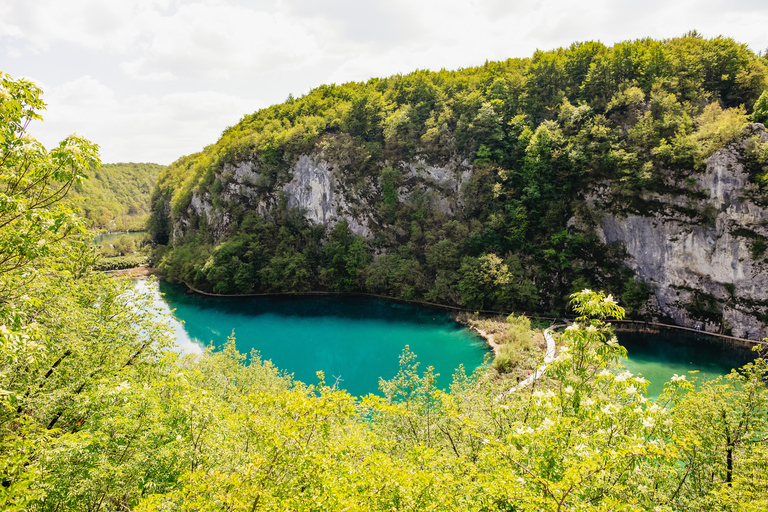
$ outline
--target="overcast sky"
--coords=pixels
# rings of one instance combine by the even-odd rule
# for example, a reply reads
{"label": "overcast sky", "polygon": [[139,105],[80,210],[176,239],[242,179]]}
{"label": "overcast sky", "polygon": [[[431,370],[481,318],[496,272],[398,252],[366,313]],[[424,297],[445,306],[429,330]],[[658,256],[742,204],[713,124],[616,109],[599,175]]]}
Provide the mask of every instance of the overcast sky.
{"label": "overcast sky", "polygon": [[27,77],[42,87],[48,107],[43,124],[34,124],[29,131],[48,147],[74,131],[100,144],[103,162],[153,162],[166,164],[216,141],[223,130],[254,110],[284,101],[290,93],[298,97],[319,84],[355,81],[424,69],[454,69],[512,57],[529,57],[536,48],[546,50],[592,39],[608,44],[641,37],[668,38],[696,29],[706,37],[729,36],[759,52],[768,49],[768,2],[764,0],[649,0],[645,1],[595,0],[588,3],[567,0],[0,0],[0,69],[15,78]]}

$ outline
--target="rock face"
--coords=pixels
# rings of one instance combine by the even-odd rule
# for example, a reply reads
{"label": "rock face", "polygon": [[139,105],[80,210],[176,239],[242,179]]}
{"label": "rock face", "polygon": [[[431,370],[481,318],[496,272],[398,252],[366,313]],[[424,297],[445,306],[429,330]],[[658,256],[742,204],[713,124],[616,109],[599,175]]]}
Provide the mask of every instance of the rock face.
{"label": "rock face", "polygon": [[[607,243],[619,242],[624,244],[629,257],[627,264],[637,272],[637,276],[651,285],[653,296],[648,312],[658,317],[668,317],[678,324],[692,327],[704,319],[702,327],[709,331],[730,330],[734,336],[755,339],[767,336],[766,322],[768,309],[768,265],[759,245],[768,235],[768,212],[747,197],[752,185],[742,163],[743,145],[735,143],[720,150],[707,160],[706,170],[696,177],[699,195],[703,192],[706,199],[694,201],[679,195],[647,194],[643,199],[655,205],[653,213],[620,215],[609,213],[604,214],[597,230],[602,240]],[[593,205],[609,191],[604,190],[592,197]],[[768,136],[763,128],[752,126],[767,141]],[[691,204],[700,215],[691,214]]]}
{"label": "rock face", "polygon": [[[322,154],[300,155],[283,180],[270,183],[256,162],[247,161],[232,165],[228,164],[216,173],[216,179],[222,184],[215,201],[212,192],[193,193],[188,210],[208,226],[215,240],[221,239],[232,220],[228,208],[233,204],[240,204],[267,217],[283,195],[288,208],[298,208],[308,220],[314,223],[332,226],[345,219],[353,234],[370,238],[373,234],[372,227],[378,223],[375,200],[381,193],[381,184],[369,179],[357,187],[346,186],[337,169]],[[450,162],[443,167],[430,165],[422,161],[400,162],[397,167],[402,175],[402,184],[397,190],[400,201],[406,201],[415,190],[429,195],[431,207],[452,217],[461,206],[461,188],[470,178],[472,167],[468,162]],[[189,218],[180,218],[173,227],[174,240],[181,237],[193,226]]]}
{"label": "rock face", "polygon": [[372,234],[368,224],[372,221],[366,216],[356,216],[352,214],[346,197],[334,178],[331,167],[327,161],[302,154],[293,168],[291,181],[284,185],[282,189],[288,201],[288,207],[296,207],[303,211],[305,217],[315,223],[333,226],[341,220],[346,220],[353,234],[368,237]]}

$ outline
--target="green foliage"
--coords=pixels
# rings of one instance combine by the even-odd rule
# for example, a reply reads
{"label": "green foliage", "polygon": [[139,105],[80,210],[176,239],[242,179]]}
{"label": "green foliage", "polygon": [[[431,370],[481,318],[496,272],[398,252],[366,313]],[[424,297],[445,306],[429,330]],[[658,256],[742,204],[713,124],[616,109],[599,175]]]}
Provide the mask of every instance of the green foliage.
{"label": "green foliage", "polygon": [[119,256],[107,258],[103,258],[97,263],[92,268],[97,271],[103,271],[120,270],[138,267],[147,264],[147,257],[140,255],[133,255],[129,256]]}
{"label": "green foliage", "polygon": [[691,300],[683,306],[692,318],[706,322],[720,324],[722,320],[722,308],[719,302],[713,294],[709,293],[704,293],[696,290],[691,293]]}
{"label": "green foliage", "polygon": [[501,345],[500,352],[494,359],[492,366],[498,371],[504,373],[510,372],[516,368],[524,368],[536,365],[535,361],[531,361],[531,355],[535,354],[533,343],[533,334],[530,319],[523,315],[517,316],[512,314],[507,317],[506,322],[507,326],[503,334],[494,338],[495,341]]}
{"label": "green foliage", "polygon": [[766,243],[765,237],[759,236],[751,243],[750,248],[750,252],[753,260],[758,260],[763,257],[768,246]]}
{"label": "green foliage", "polygon": [[111,231],[144,230],[151,209],[150,198],[156,179],[165,166],[148,163],[121,163],[117,164],[104,164],[97,170],[88,171],[89,179],[75,184],[69,193],[69,197],[81,199],[78,203],[81,215],[90,221],[91,227]]}
{"label": "green foliage", "polygon": [[768,123],[768,89],[763,91],[758,99],[753,106],[752,119],[753,122],[765,124]]}
{"label": "green foliage", "polygon": [[24,130],[31,120],[42,119],[38,112],[46,107],[41,99],[42,91],[25,79],[15,80],[0,71],[0,274],[23,268],[33,259],[49,256],[53,253],[52,245],[73,231],[82,231],[83,221],[75,216],[69,204],[62,201],[74,184],[85,178],[86,169],[99,166],[98,146],[75,134],[69,136],[50,152]]}

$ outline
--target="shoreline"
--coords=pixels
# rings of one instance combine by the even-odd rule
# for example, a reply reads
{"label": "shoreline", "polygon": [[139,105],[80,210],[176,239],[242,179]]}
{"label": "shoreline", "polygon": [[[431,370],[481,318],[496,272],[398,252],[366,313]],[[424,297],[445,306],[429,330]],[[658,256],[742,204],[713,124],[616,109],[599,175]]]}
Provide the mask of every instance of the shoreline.
{"label": "shoreline", "polygon": [[[470,312],[494,315],[505,315],[508,313],[492,310],[471,310],[459,307],[415,300],[409,300],[383,295],[360,292],[342,292],[320,291],[290,292],[279,292],[252,294],[219,294],[207,292],[198,289],[186,282],[181,282],[192,292],[206,297],[237,298],[280,296],[315,295],[351,295],[364,296],[410,304],[426,306],[452,311],[454,321],[472,330],[485,339],[495,356],[499,355],[500,345],[494,341],[493,335],[469,324],[458,320],[458,314],[462,312]],[[765,344],[761,341],[735,337],[706,331],[698,331],[688,327],[635,320],[615,320],[610,322],[619,331],[632,331],[645,330],[651,333],[655,330],[662,329],[686,331],[717,338],[743,349]],[[106,272],[117,277],[126,277],[137,279],[154,275],[162,280],[162,276],[153,267],[146,266]],[[558,320],[550,317],[544,317],[536,315],[539,319]]]}
{"label": "shoreline", "polygon": [[501,345],[495,342],[493,334],[490,334],[483,330],[477,327],[461,321],[455,315],[453,320],[459,324],[475,332],[484,339],[493,352],[495,358],[499,356],[501,348]]}

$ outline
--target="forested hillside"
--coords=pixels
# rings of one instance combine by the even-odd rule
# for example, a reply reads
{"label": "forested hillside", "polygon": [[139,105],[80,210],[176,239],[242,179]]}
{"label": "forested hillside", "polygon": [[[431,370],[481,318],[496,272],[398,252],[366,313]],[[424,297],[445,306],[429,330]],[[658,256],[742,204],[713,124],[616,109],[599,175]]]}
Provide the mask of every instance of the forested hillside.
{"label": "forested hillside", "polygon": [[[249,114],[201,152],[181,158],[160,174],[152,200],[151,231],[160,243],[169,244],[159,268],[170,278],[218,293],[324,290],[370,292],[481,309],[562,312],[569,292],[592,286],[613,292],[632,315],[648,309],[652,290],[628,268],[624,242],[609,243],[599,228],[604,216],[653,215],[662,209],[684,217],[690,226],[715,224],[716,211],[697,176],[707,168],[706,158],[735,142],[734,162],[747,170],[751,200],[763,202],[768,154],[760,126],[744,131],[749,121],[764,121],[768,112],[768,61],[734,40],[722,37],[707,40],[692,32],[674,39],[630,41],[609,46],[591,41],[458,71],[420,71],[357,83],[323,85],[298,98]],[[708,290],[722,329],[726,328],[719,291]],[[679,309],[691,316],[702,312],[681,299]],[[659,203],[659,194],[665,194],[669,205]],[[758,238],[761,228],[749,228]]]}
{"label": "forested hillside", "polygon": [[104,164],[98,169],[88,171],[89,179],[73,184],[71,198],[84,198],[78,205],[83,216],[91,222],[92,227],[111,231],[144,230],[150,210],[150,196],[157,177],[165,166],[149,163],[119,163],[117,164]]}

